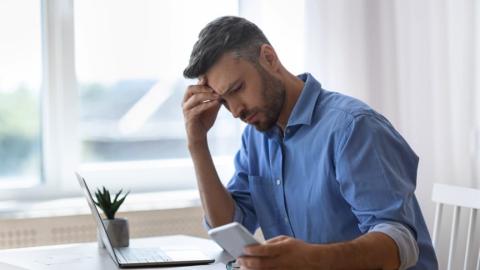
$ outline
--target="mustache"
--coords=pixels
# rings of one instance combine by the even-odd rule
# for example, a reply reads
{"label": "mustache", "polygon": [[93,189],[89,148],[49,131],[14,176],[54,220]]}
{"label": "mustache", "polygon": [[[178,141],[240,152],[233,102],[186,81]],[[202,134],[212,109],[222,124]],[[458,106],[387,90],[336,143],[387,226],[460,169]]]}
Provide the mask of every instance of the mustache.
{"label": "mustache", "polygon": [[247,119],[254,114],[258,112],[258,110],[245,110],[241,112],[240,115],[239,115],[242,120],[242,121],[246,121],[246,119]]}

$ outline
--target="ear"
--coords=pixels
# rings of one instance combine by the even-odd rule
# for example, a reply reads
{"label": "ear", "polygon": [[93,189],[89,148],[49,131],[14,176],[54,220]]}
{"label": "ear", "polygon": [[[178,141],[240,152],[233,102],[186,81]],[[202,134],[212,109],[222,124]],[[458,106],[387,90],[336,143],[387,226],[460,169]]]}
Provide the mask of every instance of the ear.
{"label": "ear", "polygon": [[276,53],[274,49],[271,45],[267,44],[263,44],[260,49],[259,62],[263,67],[264,68],[272,72],[273,73],[278,73],[280,69],[281,65]]}

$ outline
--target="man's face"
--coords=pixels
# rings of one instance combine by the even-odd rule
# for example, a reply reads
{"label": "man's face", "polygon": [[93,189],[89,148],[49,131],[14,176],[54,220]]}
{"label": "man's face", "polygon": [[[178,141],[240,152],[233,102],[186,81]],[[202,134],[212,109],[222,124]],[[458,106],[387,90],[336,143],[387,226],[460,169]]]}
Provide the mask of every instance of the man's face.
{"label": "man's face", "polygon": [[266,131],[273,127],[277,121],[281,112],[285,98],[285,88],[281,81],[276,78],[272,75],[259,64],[256,65],[244,59],[236,57],[230,53],[226,53],[219,60],[205,75],[206,83],[215,92],[221,96],[221,100],[225,107],[231,112],[234,117],[240,117],[242,121],[255,126],[258,131]]}

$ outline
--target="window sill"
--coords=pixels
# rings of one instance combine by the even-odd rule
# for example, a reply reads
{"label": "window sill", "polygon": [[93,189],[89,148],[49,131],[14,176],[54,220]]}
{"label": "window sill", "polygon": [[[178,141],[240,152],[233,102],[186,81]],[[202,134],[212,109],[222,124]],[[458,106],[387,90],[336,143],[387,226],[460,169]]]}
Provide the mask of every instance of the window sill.
{"label": "window sill", "polygon": [[[0,219],[40,218],[58,216],[69,216],[91,214],[85,198],[81,197],[37,201],[30,201],[26,202],[13,200],[0,202]],[[168,191],[130,194],[125,201],[121,208],[121,211],[143,211],[169,209],[174,209],[201,206],[198,192],[195,188],[190,190]]]}

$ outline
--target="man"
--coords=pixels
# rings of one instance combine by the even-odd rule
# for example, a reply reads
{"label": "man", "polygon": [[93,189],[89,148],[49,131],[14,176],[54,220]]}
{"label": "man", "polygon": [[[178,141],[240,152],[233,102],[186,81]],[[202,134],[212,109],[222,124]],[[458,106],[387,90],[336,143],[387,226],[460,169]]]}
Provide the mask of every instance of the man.
{"label": "man", "polygon": [[[189,65],[184,72],[184,77],[200,79],[198,84],[189,86],[182,101],[189,149],[195,168],[202,204],[208,225],[214,227],[234,221],[241,223],[253,232],[260,226],[267,244],[248,247],[238,263],[245,269],[437,269],[437,261],[421,211],[414,195],[418,158],[401,136],[385,118],[360,101],[340,94],[324,90],[309,73],[295,76],[283,67],[275,51],[259,28],[251,22],[239,17],[221,17],[208,24],[200,33],[191,55]],[[242,135],[242,145],[235,158],[236,172],[225,189],[217,174],[208,148],[207,133],[214,123],[222,104],[235,116],[248,124]]]}

